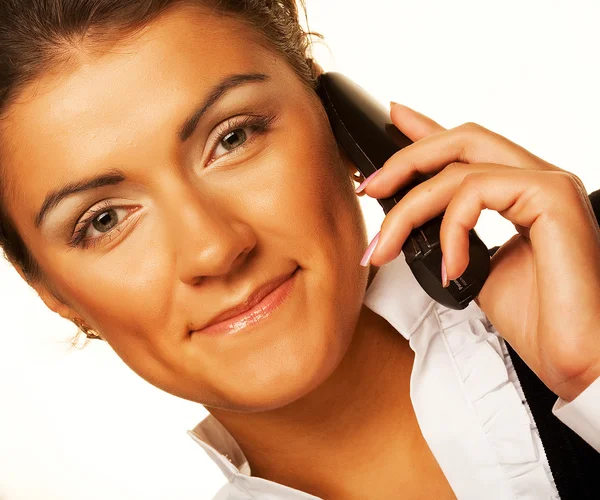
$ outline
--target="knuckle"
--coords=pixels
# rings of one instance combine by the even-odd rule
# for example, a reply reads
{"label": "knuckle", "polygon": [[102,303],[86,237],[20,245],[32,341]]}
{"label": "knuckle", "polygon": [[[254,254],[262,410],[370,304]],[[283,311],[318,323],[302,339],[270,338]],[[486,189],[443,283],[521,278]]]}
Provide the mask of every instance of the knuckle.
{"label": "knuckle", "polygon": [[581,193],[582,189],[585,191],[583,184],[580,178],[570,172],[564,170],[556,172],[556,176],[559,180],[559,186],[561,190],[570,191],[574,192]]}
{"label": "knuckle", "polygon": [[[549,172],[551,176],[549,181],[537,191],[537,195],[540,205],[545,206],[548,211],[552,212],[559,211],[563,211],[567,205],[578,204],[582,197],[582,193],[585,194],[585,190],[582,186],[580,179],[569,172],[562,170]],[[556,200],[562,200],[559,205]]]}
{"label": "knuckle", "polygon": [[478,134],[484,131],[485,129],[480,125],[474,122],[467,122],[463,124],[460,127],[463,131],[469,134]]}
{"label": "knuckle", "polygon": [[538,157],[535,157],[536,162],[536,166],[539,170],[552,171],[561,171],[565,172],[565,170],[558,167],[557,166]]}
{"label": "knuckle", "polygon": [[575,174],[571,172],[570,173],[572,179],[575,184],[576,188],[577,188],[585,194],[587,195],[587,190],[581,178]]}
{"label": "knuckle", "polygon": [[477,183],[479,179],[481,174],[477,172],[471,172],[466,174],[462,182],[462,183],[465,188],[471,188]]}
{"label": "knuckle", "polygon": [[456,161],[447,165],[443,170],[447,175],[452,176],[458,175],[458,174],[463,171],[467,168],[466,164]]}

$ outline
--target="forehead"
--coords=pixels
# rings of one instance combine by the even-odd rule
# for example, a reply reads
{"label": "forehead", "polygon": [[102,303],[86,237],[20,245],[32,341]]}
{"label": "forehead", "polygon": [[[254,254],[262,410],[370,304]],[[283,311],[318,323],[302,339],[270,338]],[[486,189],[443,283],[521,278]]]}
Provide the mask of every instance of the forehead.
{"label": "forehead", "polygon": [[[64,72],[45,75],[25,89],[10,109],[3,127],[3,182],[11,186],[7,207],[19,227],[26,211],[30,220],[48,190],[49,186],[84,176],[94,164],[101,163],[106,167],[107,153],[124,144],[139,157],[140,150],[134,151],[140,139],[152,144],[151,134],[167,130],[173,131],[209,88],[216,84],[225,75],[243,72],[268,72],[274,57],[261,42],[260,35],[234,17],[213,15],[198,6],[178,6],[155,19],[132,38],[112,45],[104,53],[92,56],[83,49],[73,48],[73,65]],[[19,211],[16,215],[10,207],[18,200]]]}

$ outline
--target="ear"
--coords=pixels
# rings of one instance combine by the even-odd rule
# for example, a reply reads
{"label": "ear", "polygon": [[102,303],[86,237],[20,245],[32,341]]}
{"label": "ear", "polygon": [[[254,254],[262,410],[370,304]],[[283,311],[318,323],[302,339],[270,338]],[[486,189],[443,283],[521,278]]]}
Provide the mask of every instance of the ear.
{"label": "ear", "polygon": [[32,285],[42,300],[48,308],[58,314],[62,317],[70,321],[78,315],[72,308],[53,293],[48,287],[40,285]]}

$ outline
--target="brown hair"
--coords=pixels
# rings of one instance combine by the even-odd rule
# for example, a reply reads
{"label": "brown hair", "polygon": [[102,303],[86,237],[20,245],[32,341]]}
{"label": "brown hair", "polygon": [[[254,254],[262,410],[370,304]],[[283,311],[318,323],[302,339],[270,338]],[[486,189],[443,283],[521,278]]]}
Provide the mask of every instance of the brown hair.
{"label": "brown hair", "polygon": [[[10,104],[24,87],[46,72],[53,71],[62,63],[67,63],[74,48],[83,47],[88,50],[100,49],[108,43],[135,32],[174,5],[192,5],[207,6],[217,13],[236,17],[257,31],[272,50],[286,58],[303,83],[314,89],[320,69],[313,61],[310,55],[311,36],[322,38],[320,34],[304,30],[299,22],[297,0],[6,0],[0,0],[0,119],[5,115]],[[22,269],[29,283],[42,279],[41,269],[26,247],[7,214],[0,196],[0,243],[6,259]],[[0,192],[5,196],[10,188],[2,179],[2,159],[0,155]],[[302,9],[306,15],[305,0],[298,0]]]}

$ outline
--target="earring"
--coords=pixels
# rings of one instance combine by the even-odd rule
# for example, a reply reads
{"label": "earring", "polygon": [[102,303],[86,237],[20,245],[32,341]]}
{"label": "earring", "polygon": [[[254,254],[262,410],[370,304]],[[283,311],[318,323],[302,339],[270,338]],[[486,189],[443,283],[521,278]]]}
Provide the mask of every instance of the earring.
{"label": "earring", "polygon": [[357,182],[360,184],[361,182],[365,180],[365,176],[362,173],[357,170],[356,172],[352,172],[352,178]]}
{"label": "earring", "polygon": [[365,178],[363,174],[357,170],[351,174],[354,181],[355,181],[360,184],[365,180]]}
{"label": "earring", "polygon": [[76,318],[71,321],[86,335],[87,339],[99,339],[104,340],[99,334],[92,329],[88,327],[80,320]]}

